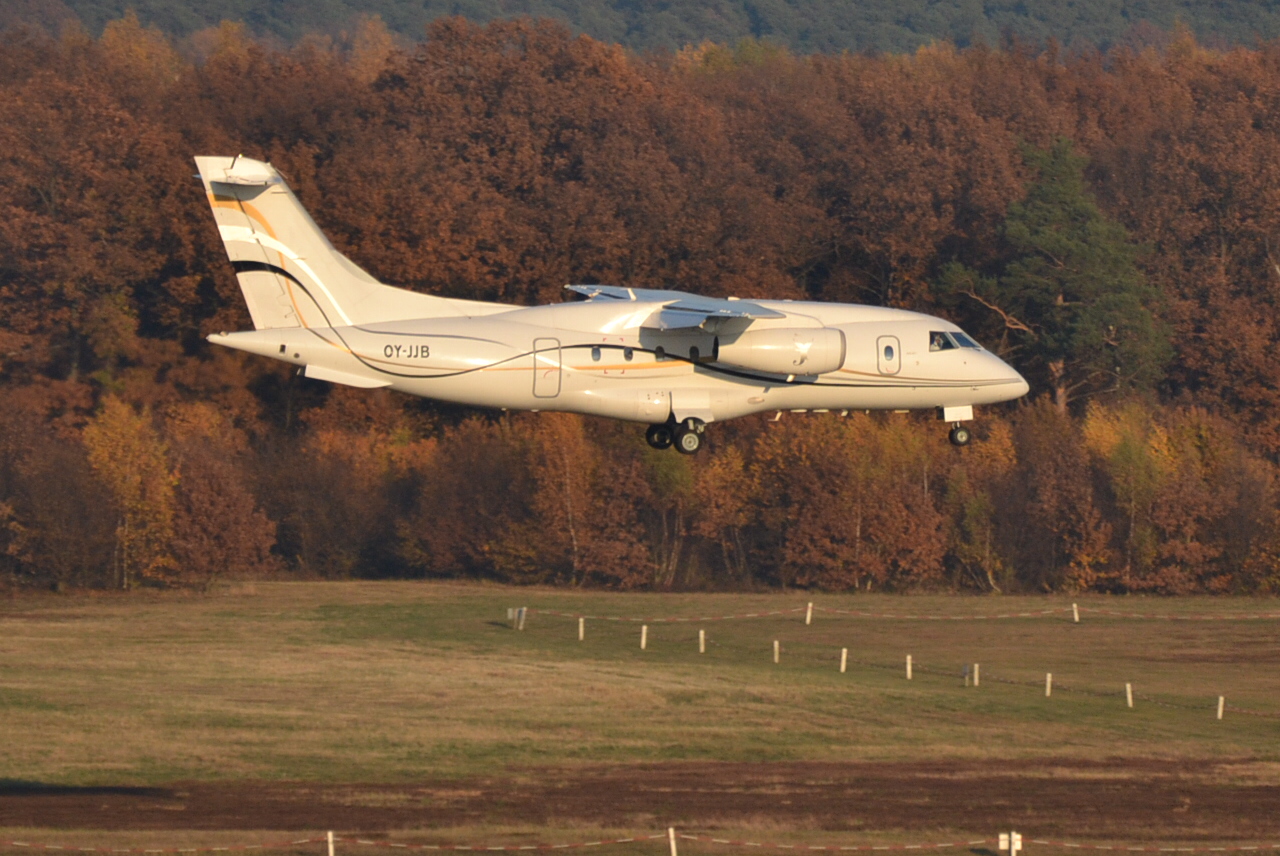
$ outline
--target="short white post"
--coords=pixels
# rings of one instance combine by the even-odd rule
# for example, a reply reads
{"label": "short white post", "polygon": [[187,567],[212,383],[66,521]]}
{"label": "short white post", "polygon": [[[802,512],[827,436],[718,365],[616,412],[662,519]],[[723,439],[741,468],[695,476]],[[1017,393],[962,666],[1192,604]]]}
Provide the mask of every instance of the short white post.
{"label": "short white post", "polygon": [[963,675],[964,687],[969,688],[971,685],[971,665],[965,664]]}
{"label": "short white post", "polygon": [[1016,856],[1022,849],[1022,837],[1020,833],[1011,831],[1011,832],[999,834],[998,845],[999,850],[1009,852],[1010,856]]}
{"label": "short white post", "polygon": [[841,652],[840,669],[840,673],[846,673],[847,667],[847,660],[848,648],[842,648]]}
{"label": "short white post", "polygon": [[640,646],[641,650],[646,650],[647,646],[647,639],[648,629],[647,625],[642,625],[641,637],[640,642]]}
{"label": "short white post", "polygon": [[507,607],[507,621],[513,621],[515,616],[515,609],[511,607]]}
{"label": "short white post", "polygon": [[1218,696],[1217,713],[1216,720],[1221,720],[1223,719],[1225,704],[1225,696]]}
{"label": "short white post", "polygon": [[1132,683],[1125,683],[1127,707],[1132,708],[1134,707],[1133,700]]}
{"label": "short white post", "polygon": [[805,623],[807,626],[811,624],[813,613],[813,603],[809,602],[807,606],[806,616]]}
{"label": "short white post", "polygon": [[908,654],[906,657],[906,680],[913,680],[913,660],[912,655]]}
{"label": "short white post", "polygon": [[578,641],[584,641],[585,633],[585,617],[579,617],[578,622]]}
{"label": "short white post", "polygon": [[335,851],[334,842],[334,835],[332,831],[328,831],[327,836],[328,856],[334,856]]}
{"label": "short white post", "polygon": [[978,688],[980,681],[980,665],[977,663],[973,663],[973,686]]}
{"label": "short white post", "polygon": [[779,640],[773,640],[773,663],[778,664],[780,660],[780,644]]}
{"label": "short white post", "polygon": [[670,856],[678,856],[675,831],[673,827],[668,827],[668,836],[670,852]]}
{"label": "short white post", "polygon": [[699,654],[705,654],[706,646],[706,640],[705,629],[699,629]]}
{"label": "short white post", "polygon": [[1045,698],[1051,697],[1052,687],[1052,673],[1046,673],[1045,686]]}
{"label": "short white post", "polygon": [[517,629],[523,632],[527,614],[527,607],[521,607],[518,611],[518,624]]}
{"label": "short white post", "polygon": [[1079,613],[1078,606],[1075,602],[1072,606],[1073,612],[1073,623],[1079,623]]}

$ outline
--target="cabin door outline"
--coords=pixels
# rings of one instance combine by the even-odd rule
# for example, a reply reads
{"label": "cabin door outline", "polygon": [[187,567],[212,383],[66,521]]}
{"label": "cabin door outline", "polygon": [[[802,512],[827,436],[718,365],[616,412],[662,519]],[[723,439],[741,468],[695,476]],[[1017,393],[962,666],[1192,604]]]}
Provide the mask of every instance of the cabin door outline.
{"label": "cabin door outline", "polygon": [[533,397],[538,398],[556,398],[561,390],[561,352],[560,341],[555,338],[536,338],[533,344]]}

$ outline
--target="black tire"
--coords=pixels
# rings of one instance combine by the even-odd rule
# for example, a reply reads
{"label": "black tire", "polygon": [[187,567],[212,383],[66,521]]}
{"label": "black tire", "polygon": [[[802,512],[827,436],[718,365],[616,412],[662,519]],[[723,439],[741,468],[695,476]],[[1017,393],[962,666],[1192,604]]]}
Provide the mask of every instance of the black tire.
{"label": "black tire", "polygon": [[675,447],[678,452],[682,454],[691,455],[695,454],[701,449],[703,441],[703,436],[701,432],[681,427],[675,432]]}
{"label": "black tire", "polygon": [[949,433],[949,439],[952,444],[956,446],[961,447],[968,445],[971,440],[971,432],[966,428],[962,426],[954,426]]}
{"label": "black tire", "polygon": [[669,425],[663,424],[649,426],[645,434],[646,441],[651,448],[658,450],[664,450],[670,448],[674,442],[674,438],[672,429]]}

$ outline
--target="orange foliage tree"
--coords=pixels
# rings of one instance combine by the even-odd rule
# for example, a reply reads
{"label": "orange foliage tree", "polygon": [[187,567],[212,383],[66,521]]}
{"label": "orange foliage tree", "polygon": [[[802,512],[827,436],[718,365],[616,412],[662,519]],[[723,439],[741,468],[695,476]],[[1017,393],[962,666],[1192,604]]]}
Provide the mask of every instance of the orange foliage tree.
{"label": "orange foliage tree", "polygon": [[[902,56],[798,56],[758,43],[641,57],[541,21],[436,21],[422,44],[400,48],[371,20],[351,39],[272,49],[231,24],[197,35],[183,52],[127,15],[97,38],[10,33],[0,39],[0,395],[0,569],[23,582],[130,585],[148,578],[207,584],[223,573],[334,576],[459,576],[628,588],[803,586],[822,588],[1263,592],[1279,589],[1280,323],[1280,202],[1280,43],[1211,51],[1184,34],[1164,48],[1093,55],[935,46]],[[1071,182],[1132,239],[1159,350],[1173,357],[1136,390],[1093,382],[1047,407],[1042,396],[984,414],[977,445],[955,451],[922,419],[897,415],[752,419],[713,428],[706,453],[690,459],[648,451],[632,426],[558,414],[494,415],[316,383],[260,359],[209,348],[203,336],[250,323],[188,158],[195,152],[242,152],[276,162],[340,248],[388,281],[434,293],[518,302],[558,301],[565,281],[601,281],[729,295],[855,300],[949,315],[1023,368],[1019,337],[986,306],[948,290],[945,270],[1008,273],[1010,216],[1036,202],[1033,150],[1063,142],[1080,157]]]}

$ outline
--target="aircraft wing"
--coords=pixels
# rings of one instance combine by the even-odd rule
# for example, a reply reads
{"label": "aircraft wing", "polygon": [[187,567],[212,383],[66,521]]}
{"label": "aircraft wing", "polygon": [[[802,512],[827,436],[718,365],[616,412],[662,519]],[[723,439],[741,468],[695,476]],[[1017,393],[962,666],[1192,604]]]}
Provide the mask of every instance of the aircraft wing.
{"label": "aircraft wing", "polygon": [[609,299],[626,301],[663,302],[663,306],[645,322],[643,327],[663,331],[699,328],[709,329],[738,318],[747,322],[765,318],[784,318],[785,314],[752,302],[731,298],[711,298],[680,291],[653,289],[639,289],[602,285],[566,285],[567,289],[587,296],[592,299]]}

